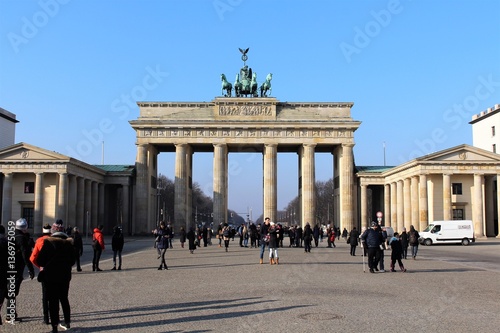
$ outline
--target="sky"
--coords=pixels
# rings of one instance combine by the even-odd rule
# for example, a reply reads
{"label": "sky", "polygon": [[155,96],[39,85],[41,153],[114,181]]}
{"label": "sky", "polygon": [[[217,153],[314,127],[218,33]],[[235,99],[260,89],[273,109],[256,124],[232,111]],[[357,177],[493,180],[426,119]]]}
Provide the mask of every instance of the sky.
{"label": "sky", "polygon": [[[221,94],[220,73],[232,79],[242,66],[240,48],[249,48],[247,63],[262,81],[268,73],[273,73],[271,96],[282,102],[353,102],[352,118],[362,122],[355,134],[354,156],[357,165],[397,165],[427,154],[462,144],[472,144],[471,116],[500,103],[500,26],[497,19],[500,8],[500,0],[421,0],[378,1],[194,0],[122,0],[0,0],[0,107],[17,115],[16,142],[24,142],[79,159],[90,164],[134,164],[136,156],[135,133],[129,123],[140,115],[136,101],[211,101]],[[262,212],[262,155],[238,153],[229,155],[229,209],[244,214],[251,212],[254,221]],[[297,155],[284,153],[278,155],[278,209],[283,209],[297,194]],[[212,195],[212,153],[195,153],[193,159],[193,178],[207,195]],[[332,155],[317,153],[316,158],[316,180],[325,181],[333,176]],[[159,172],[174,180],[174,155],[164,153],[159,156]]]}

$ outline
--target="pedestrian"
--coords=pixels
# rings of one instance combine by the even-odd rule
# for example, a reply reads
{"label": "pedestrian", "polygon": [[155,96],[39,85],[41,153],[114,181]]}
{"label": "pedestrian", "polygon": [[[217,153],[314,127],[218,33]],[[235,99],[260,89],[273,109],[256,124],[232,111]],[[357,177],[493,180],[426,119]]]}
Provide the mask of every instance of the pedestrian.
{"label": "pedestrian", "polygon": [[384,252],[386,248],[387,234],[386,228],[379,225],[378,226],[378,232],[381,234],[382,242],[380,246],[379,255],[379,271],[381,272],[385,272],[384,259]]}
{"label": "pedestrian", "polygon": [[37,263],[37,259],[40,251],[43,245],[45,239],[51,235],[51,227],[47,222],[42,228],[42,236],[37,239],[36,241],[30,257],[30,261],[37,267],[39,268],[39,273],[37,279],[41,284],[42,290],[42,303],[43,321],[46,325],[50,325],[49,316],[49,310],[47,294],[46,289],[46,285],[44,280],[44,276],[45,272],[43,272],[43,267],[40,267]]}
{"label": "pedestrian", "polygon": [[301,226],[302,225],[297,225],[296,228],[295,240],[296,242],[296,247],[298,247],[302,248],[303,246],[303,230]]}
{"label": "pedestrian", "polygon": [[264,223],[261,228],[260,235],[261,235],[260,252],[260,264],[263,264],[263,257],[266,245],[266,242],[264,238],[265,237],[268,235],[268,231],[270,224],[270,218],[268,217],[266,217],[264,221]]}
{"label": "pedestrian", "polygon": [[335,242],[336,236],[336,232],[334,227],[331,228],[330,239],[331,247],[336,248]]}
{"label": "pedestrian", "polygon": [[355,256],[356,248],[358,246],[359,232],[356,228],[357,227],[353,227],[353,228],[349,234],[347,240],[350,246],[350,254],[351,256]]}
{"label": "pedestrian", "polygon": [[8,285],[7,280],[8,274],[6,273],[10,270],[8,266],[9,262],[8,257],[9,257],[8,250],[8,241],[5,235],[5,227],[2,225],[0,225],[0,325],[2,325],[1,311],[2,307],[7,295],[8,289]]}
{"label": "pedestrian", "polygon": [[228,224],[226,223],[224,223],[222,230],[223,239],[224,241],[225,251],[228,252],[229,242],[232,235],[231,230]]}
{"label": "pedestrian", "polygon": [[242,223],[238,228],[237,233],[239,237],[239,245],[240,247],[244,247],[243,242],[244,238],[243,231],[244,227],[244,223]]}
{"label": "pedestrian", "polygon": [[73,246],[75,251],[75,255],[77,271],[81,273],[82,270],[80,262],[80,258],[83,254],[83,242],[81,234],[78,227],[74,227],[73,230]]}
{"label": "pedestrian", "polygon": [[[36,260],[37,265],[43,267],[48,303],[52,328],[52,332],[57,332],[59,327],[65,330],[70,329],[71,317],[71,310],[68,297],[71,277],[71,271],[75,261],[75,253],[72,245],[66,234],[60,230],[57,226],[53,225],[51,232],[51,236],[46,238]],[[60,323],[59,312],[59,303],[61,303],[64,319],[64,324]]]}
{"label": "pedestrian", "polygon": [[291,226],[288,231],[289,237],[289,242],[290,240],[289,247],[291,247],[295,246],[295,236],[296,232],[295,230],[295,226]]}
{"label": "pedestrian", "polygon": [[102,271],[99,267],[99,263],[102,252],[105,248],[104,238],[102,233],[103,227],[104,229],[103,225],[98,225],[98,227],[94,228],[93,239],[93,243],[92,245],[93,249],[93,253],[92,270],[95,271]]}
{"label": "pedestrian", "polygon": [[403,254],[403,248],[401,242],[399,238],[399,233],[395,232],[393,237],[389,240],[389,244],[391,248],[392,252],[391,253],[391,272],[396,272],[395,267],[396,260],[398,262],[400,269],[402,272],[406,272],[406,270],[403,264],[401,259]]}
{"label": "pedestrian", "polygon": [[12,305],[14,309],[14,313],[8,312],[6,322],[13,325],[21,321],[17,313],[18,304],[16,303],[16,299],[19,293],[21,284],[23,280],[24,271],[26,267],[28,268],[29,278],[34,279],[34,267],[30,260],[32,249],[30,245],[30,235],[28,232],[28,223],[24,218],[20,218],[16,222],[10,221],[8,222],[8,226],[15,225],[14,240],[15,254],[14,258],[15,262],[15,281],[14,294],[9,290],[7,296],[9,307]]}
{"label": "pedestrian", "polygon": [[222,228],[223,228],[222,224],[219,224],[217,232],[217,237],[219,241],[219,247],[222,247],[222,239],[223,241]]}
{"label": "pedestrian", "polygon": [[269,256],[270,264],[279,264],[278,247],[279,243],[278,245],[279,230],[274,222],[270,222],[269,229],[268,227],[269,241]]}
{"label": "pedestrian", "polygon": [[310,224],[311,223],[307,222],[303,232],[304,244],[304,248],[306,253],[310,253],[311,249],[311,244],[313,236],[313,232],[310,226]]}
{"label": "pedestrian", "polygon": [[191,226],[188,232],[187,231],[186,237],[188,241],[188,245],[190,253],[193,254],[195,249],[196,249],[196,234],[194,229],[195,228]]}
{"label": "pedestrian", "polygon": [[[124,237],[121,229],[118,225],[113,228],[112,242],[113,260],[113,266],[112,270],[117,270],[115,269],[121,270],[122,264],[122,252],[124,245]],[[116,259],[118,255],[118,269],[116,266]]]}
{"label": "pedestrian", "polygon": [[243,245],[246,249],[248,246],[248,241],[249,237],[248,232],[248,228],[246,224],[243,227]]}
{"label": "pedestrian", "polygon": [[419,236],[420,238],[418,231],[416,230],[415,229],[413,225],[411,225],[410,228],[409,234],[408,236],[409,244],[411,247],[412,256],[415,261],[417,255],[419,243]]}
{"label": "pedestrian", "polygon": [[403,259],[407,259],[408,246],[409,244],[408,239],[408,235],[406,231],[406,228],[404,228],[403,227],[402,232],[399,238],[402,246],[403,252],[402,257]]}
{"label": "pedestrian", "polygon": [[342,232],[342,238],[347,241],[348,233],[347,229],[345,227]]}
{"label": "pedestrian", "polygon": [[361,236],[361,240],[363,243],[363,247],[367,248],[368,258],[368,264],[370,273],[373,273],[378,270],[378,264],[380,252],[380,246],[382,243],[382,239],[381,234],[378,230],[378,226],[377,222],[371,221],[371,228],[366,229],[366,230]]}
{"label": "pedestrian", "polygon": [[184,228],[185,227],[181,227],[179,233],[179,239],[181,246],[181,248],[184,248],[184,244],[186,241],[186,232]]}
{"label": "pedestrian", "polygon": [[157,248],[160,252],[158,259],[161,259],[160,265],[157,270],[168,270],[168,265],[167,267],[165,256],[166,252],[169,247],[169,243],[168,240],[170,236],[170,232],[166,227],[164,223],[165,222],[160,222],[160,226],[157,232],[159,239],[157,246]]}
{"label": "pedestrian", "polygon": [[319,225],[317,224],[315,224],[313,228],[313,240],[314,238],[315,247],[318,247],[320,231]]}

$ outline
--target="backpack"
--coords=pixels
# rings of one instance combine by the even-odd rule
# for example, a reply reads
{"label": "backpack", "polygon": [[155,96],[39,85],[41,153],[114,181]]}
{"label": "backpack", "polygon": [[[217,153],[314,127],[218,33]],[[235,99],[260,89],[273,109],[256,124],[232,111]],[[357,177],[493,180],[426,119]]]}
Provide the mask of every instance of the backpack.
{"label": "backpack", "polygon": [[412,245],[413,245],[417,244],[418,240],[417,241],[416,233],[412,232],[414,233],[410,233],[409,239],[409,243]]}
{"label": "backpack", "polygon": [[230,237],[230,232],[229,228],[225,228],[223,231],[223,236],[226,237]]}

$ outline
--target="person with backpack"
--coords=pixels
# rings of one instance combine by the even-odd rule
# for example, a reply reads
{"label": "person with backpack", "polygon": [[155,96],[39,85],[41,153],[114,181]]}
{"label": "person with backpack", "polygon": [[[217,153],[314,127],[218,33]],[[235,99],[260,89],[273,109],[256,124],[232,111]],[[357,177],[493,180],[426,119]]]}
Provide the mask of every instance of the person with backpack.
{"label": "person with backpack", "polygon": [[409,240],[409,244],[411,247],[411,251],[413,259],[415,260],[417,255],[419,243],[419,235],[418,230],[417,232],[412,224],[410,227],[410,229],[408,239]]}
{"label": "person with backpack", "polygon": [[99,263],[102,252],[105,248],[104,238],[102,233],[103,227],[104,229],[103,225],[100,225],[96,228],[94,228],[93,238],[93,242],[92,246],[93,248],[93,252],[92,271],[102,271],[99,267]]}
{"label": "person with backpack", "polygon": [[223,226],[222,230],[222,234],[224,242],[225,247],[225,251],[228,252],[229,242],[229,241],[232,236],[231,230],[227,223],[226,222]]}
{"label": "person with backpack", "polygon": [[402,246],[403,254],[402,252],[402,257],[403,259],[407,259],[408,246],[409,244],[408,235],[406,231],[406,228],[403,228],[403,230],[399,237]]}

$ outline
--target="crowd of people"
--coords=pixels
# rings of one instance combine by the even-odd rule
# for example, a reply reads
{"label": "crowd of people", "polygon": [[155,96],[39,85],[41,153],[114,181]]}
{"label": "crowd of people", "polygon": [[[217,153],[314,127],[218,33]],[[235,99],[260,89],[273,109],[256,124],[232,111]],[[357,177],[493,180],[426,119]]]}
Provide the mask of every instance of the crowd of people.
{"label": "crowd of people", "polygon": [[[304,248],[304,252],[308,253],[326,239],[328,248],[336,247],[335,240],[341,238],[350,246],[350,256],[356,256],[356,248],[361,245],[370,273],[384,272],[384,250],[391,250],[390,271],[396,272],[396,262],[402,272],[407,272],[401,259],[407,259],[409,246],[412,258],[417,259],[419,233],[412,225],[408,233],[405,228],[389,238],[385,228],[372,221],[370,228],[359,231],[355,227],[350,231],[332,227],[323,228],[318,225],[312,226],[307,222],[303,229],[300,225],[285,227],[266,218],[262,224],[242,224],[237,228],[233,228],[227,224],[221,224],[215,232],[208,226],[190,227],[188,231],[181,227],[177,236],[182,249],[188,241],[188,249],[192,255],[197,247],[206,247],[212,244],[212,237],[219,240],[218,246],[229,252],[230,241],[238,237],[240,247],[260,248],[259,261],[262,265],[267,248],[270,265],[279,265],[279,249],[284,246],[283,241],[286,234],[289,239],[288,248]],[[16,297],[19,293],[26,268],[30,279],[35,278],[35,266],[39,271],[37,278],[41,285],[43,323],[52,326],[52,332],[56,332],[60,329],[67,330],[71,327],[71,309],[68,297],[72,268],[76,263],[76,272],[82,272],[80,258],[83,253],[83,243],[79,228],[64,228],[62,220],[58,219],[55,223],[43,225],[42,234],[35,242],[28,232],[28,225],[25,219],[20,219],[15,222],[10,221],[9,226],[15,226],[15,273],[14,293],[7,293],[7,272],[13,270],[8,261],[9,254],[5,227],[0,225],[0,279],[6,283],[0,283],[0,309],[7,298],[7,304],[14,304],[14,311],[8,311],[5,322],[11,324],[21,321],[17,314]],[[155,236],[154,246],[157,251],[157,259],[161,262],[157,270],[168,270],[166,259],[167,249],[173,249],[172,241],[175,234],[170,224],[160,222],[157,228],[152,231]],[[122,270],[122,253],[124,245],[124,236],[120,227],[114,226],[111,241],[113,255],[113,266],[110,270]],[[99,265],[101,255],[105,247],[103,232],[104,227],[100,225],[93,230],[92,241],[93,256],[92,271],[97,272],[102,271]],[[59,316],[59,304],[62,308],[63,322]]]}

